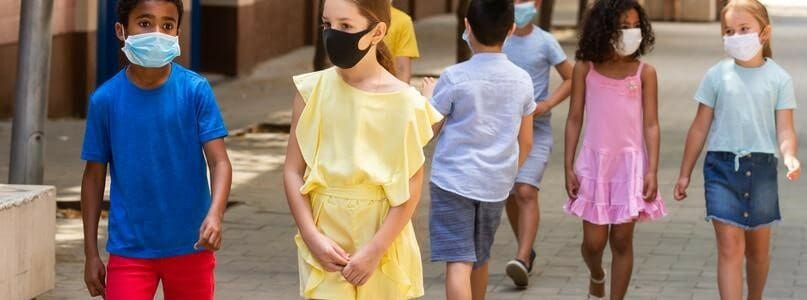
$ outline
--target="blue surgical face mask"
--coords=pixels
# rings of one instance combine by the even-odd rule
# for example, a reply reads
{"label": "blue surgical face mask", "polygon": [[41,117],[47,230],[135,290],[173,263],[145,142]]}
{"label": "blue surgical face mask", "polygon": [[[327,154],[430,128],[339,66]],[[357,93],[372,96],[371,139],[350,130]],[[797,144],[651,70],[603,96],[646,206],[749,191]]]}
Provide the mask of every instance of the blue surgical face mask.
{"label": "blue surgical face mask", "polygon": [[165,34],[158,32],[147,33],[128,36],[125,40],[122,50],[130,62],[136,65],[148,68],[157,68],[162,67],[168,64],[181,54],[180,47],[178,41],[178,37]]}
{"label": "blue surgical face mask", "polygon": [[535,1],[520,3],[515,5],[514,7],[515,23],[518,28],[522,28],[530,24],[538,12],[535,6]]}

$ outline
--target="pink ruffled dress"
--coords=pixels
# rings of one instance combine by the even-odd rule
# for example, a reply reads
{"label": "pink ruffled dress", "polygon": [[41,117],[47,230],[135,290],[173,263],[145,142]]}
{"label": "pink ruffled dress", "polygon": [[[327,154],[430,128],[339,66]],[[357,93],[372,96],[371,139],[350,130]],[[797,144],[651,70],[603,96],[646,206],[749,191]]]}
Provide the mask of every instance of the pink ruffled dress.
{"label": "pink ruffled dress", "polygon": [[583,142],[574,166],[580,185],[577,199],[569,199],[564,208],[566,213],[577,216],[591,223],[600,225],[628,223],[637,220],[649,220],[661,218],[667,213],[660,195],[653,201],[647,202],[642,198],[644,177],[648,164],[644,140],[643,121],[642,82],[640,76],[645,63],[641,63],[635,75],[622,79],[615,79],[607,77],[597,72],[592,63],[586,78],[585,113],[586,118]]}

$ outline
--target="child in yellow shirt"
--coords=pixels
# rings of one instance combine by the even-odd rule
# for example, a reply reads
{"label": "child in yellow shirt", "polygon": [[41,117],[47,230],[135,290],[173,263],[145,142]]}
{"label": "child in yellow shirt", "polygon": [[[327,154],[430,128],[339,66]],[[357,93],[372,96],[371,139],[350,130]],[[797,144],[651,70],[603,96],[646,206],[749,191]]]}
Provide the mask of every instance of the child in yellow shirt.
{"label": "child in yellow shirt", "polygon": [[396,70],[395,74],[397,78],[409,84],[411,77],[411,64],[413,59],[417,59],[420,56],[414,27],[411,17],[404,12],[391,6],[391,23],[389,27],[387,35],[383,40],[390,50],[394,59]]}

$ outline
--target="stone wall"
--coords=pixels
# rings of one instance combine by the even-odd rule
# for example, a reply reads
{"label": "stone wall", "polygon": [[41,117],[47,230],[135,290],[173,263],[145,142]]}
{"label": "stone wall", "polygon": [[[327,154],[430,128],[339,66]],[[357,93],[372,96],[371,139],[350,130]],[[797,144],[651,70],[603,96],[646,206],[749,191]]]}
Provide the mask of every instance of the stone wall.
{"label": "stone wall", "polygon": [[49,186],[32,186],[4,185],[0,184],[0,246],[0,299],[32,299],[54,288],[55,282],[55,224],[56,192],[54,188]]}

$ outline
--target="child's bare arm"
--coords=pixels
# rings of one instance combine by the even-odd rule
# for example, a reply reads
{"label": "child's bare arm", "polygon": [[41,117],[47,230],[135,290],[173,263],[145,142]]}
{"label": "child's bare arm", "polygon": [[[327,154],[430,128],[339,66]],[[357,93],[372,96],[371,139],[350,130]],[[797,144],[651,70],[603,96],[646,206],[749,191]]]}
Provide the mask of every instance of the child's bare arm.
{"label": "child's bare arm", "polygon": [[658,117],[658,84],[656,71],[651,65],[646,64],[642,72],[641,77],[643,89],[643,106],[644,134],[648,158],[648,168],[645,175],[643,196],[645,200],[650,201],[655,200],[657,192],[657,175],[659,162],[660,144],[660,131]]}
{"label": "child's bare arm", "polygon": [[220,138],[208,142],[203,145],[204,151],[211,177],[211,186],[212,202],[207,215],[200,229],[200,236],[195,247],[216,251],[220,249],[222,236],[222,221],[229,197],[232,180],[232,167],[226,150],[226,146],[224,140]]}
{"label": "child's bare arm", "polygon": [[436,84],[436,80],[434,78],[430,77],[426,77],[422,79],[421,90],[421,94],[425,97],[430,101],[433,95]]}
{"label": "child's bare arm", "polygon": [[394,57],[395,62],[395,66],[396,72],[395,76],[400,80],[408,84],[410,83],[411,79],[411,58],[404,56]]}
{"label": "child's bare arm", "polygon": [[575,64],[573,72],[571,99],[566,125],[565,133],[564,164],[566,179],[566,188],[568,196],[573,199],[577,197],[578,182],[574,172],[574,162],[576,151],[578,144],[584,115],[585,95],[585,79],[589,69],[588,62],[580,61]]}
{"label": "child's bare arm", "polygon": [[688,133],[685,144],[684,154],[679,173],[679,179],[674,192],[674,196],[677,201],[686,198],[686,190],[689,184],[692,171],[699,156],[703,148],[714,116],[714,109],[704,104],[699,104],[698,110]]}
{"label": "child's bare arm", "polygon": [[556,65],[555,68],[558,73],[561,77],[563,81],[553,92],[552,94],[543,101],[539,102],[539,106],[534,115],[537,117],[549,111],[567,99],[571,93],[573,66],[568,60],[564,60],[564,61]]}
{"label": "child's bare arm", "polygon": [[86,164],[82,180],[81,197],[81,207],[84,231],[85,273],[85,283],[91,296],[95,296],[104,295],[105,285],[105,268],[101,260],[98,248],[98,228],[105,188],[107,169],[107,163],[87,162]]}
{"label": "child's bare arm", "polygon": [[794,128],[794,115],[792,109],[776,110],[776,118],[777,136],[780,144],[780,148],[785,166],[788,168],[787,178],[792,181],[797,180],[800,176],[801,170],[800,163],[797,157],[798,138]]}
{"label": "child's bare arm", "polygon": [[409,180],[409,184],[410,198],[401,205],[390,208],[386,218],[381,226],[374,236],[372,240],[356,252],[351,258],[349,263],[344,269],[342,273],[345,279],[352,284],[359,286],[364,284],[370,277],[378,265],[382,256],[405,227],[409,223],[416,208],[420,200],[422,189],[424,174],[424,170],[422,166]]}
{"label": "child's bare arm", "polygon": [[532,148],[533,144],[533,115],[531,114],[522,118],[518,135],[519,154],[518,159],[518,166],[521,167],[526,160]]}
{"label": "child's bare arm", "polygon": [[300,232],[304,238],[313,234],[319,233],[315,226],[309,202],[306,196],[300,194],[300,189],[304,183],[303,177],[306,167],[296,136],[296,129],[299,118],[305,105],[302,100],[301,96],[298,95],[294,100],[291,126],[284,167],[284,185],[286,197],[291,211]]}

